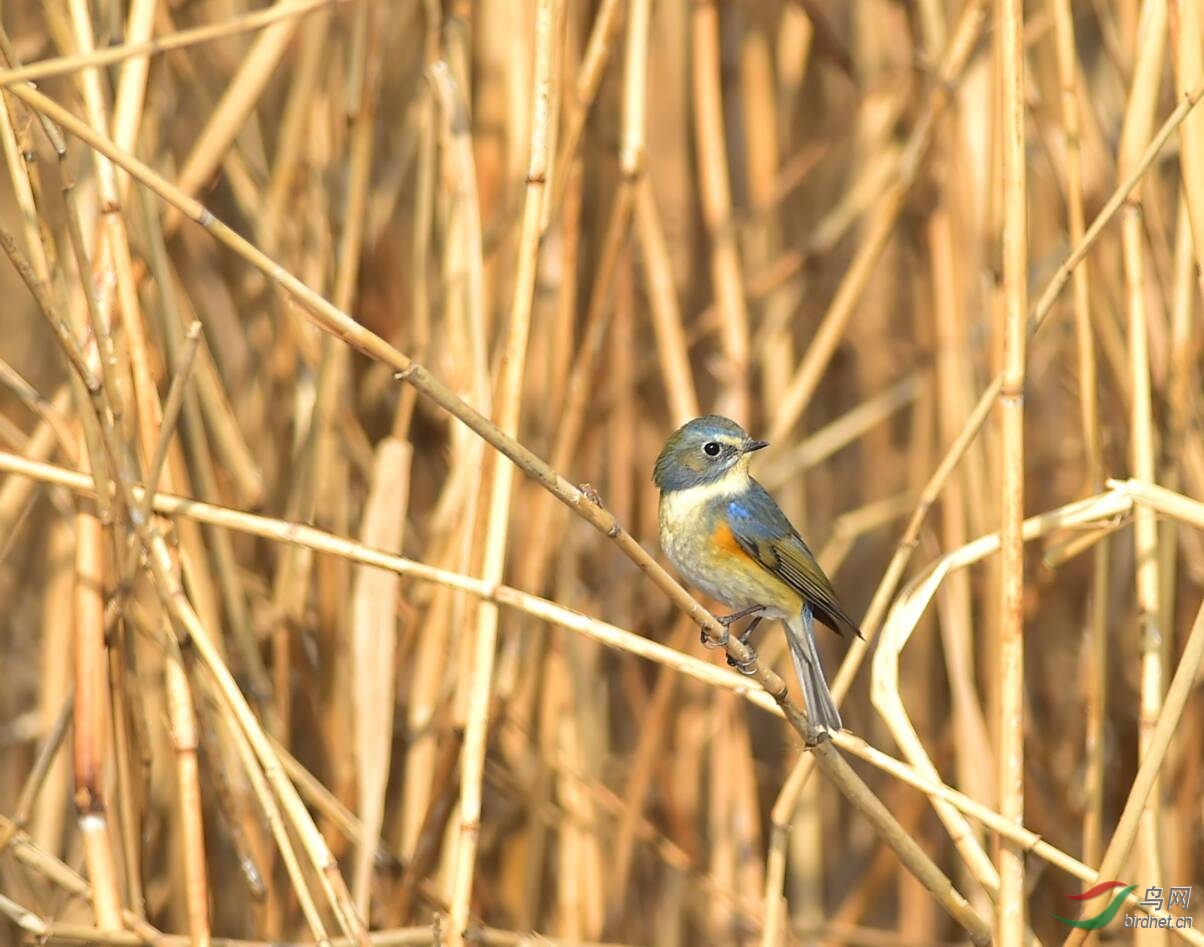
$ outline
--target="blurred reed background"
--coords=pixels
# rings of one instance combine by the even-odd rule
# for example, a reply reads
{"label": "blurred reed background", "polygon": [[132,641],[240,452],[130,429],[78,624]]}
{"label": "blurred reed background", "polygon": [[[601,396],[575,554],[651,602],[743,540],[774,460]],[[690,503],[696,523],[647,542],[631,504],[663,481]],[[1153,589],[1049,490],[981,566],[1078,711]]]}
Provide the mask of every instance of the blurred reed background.
{"label": "blurred reed background", "polygon": [[[1204,701],[1201,697],[1204,453],[1199,422],[1204,181],[1204,6],[1199,0],[850,0],[482,0],[283,0],[267,7],[238,0],[10,0],[0,5],[3,61],[0,360],[0,943],[206,945],[211,937],[278,942],[347,937],[360,944],[895,945],[1083,939],[1048,915],[1097,914],[1108,900],[1066,901],[1099,881],[1196,888],[1188,913],[1204,918]],[[731,414],[774,445],[754,467],[810,541],[868,642],[820,641],[850,732],[812,754],[762,687],[698,646],[698,625],[629,538],[656,552],[652,459],[673,427],[708,410]],[[1118,923],[1092,937],[1204,943],[1204,931],[1123,931]],[[758,637],[762,666],[788,673],[778,632]],[[857,793],[846,759],[903,828]]]}

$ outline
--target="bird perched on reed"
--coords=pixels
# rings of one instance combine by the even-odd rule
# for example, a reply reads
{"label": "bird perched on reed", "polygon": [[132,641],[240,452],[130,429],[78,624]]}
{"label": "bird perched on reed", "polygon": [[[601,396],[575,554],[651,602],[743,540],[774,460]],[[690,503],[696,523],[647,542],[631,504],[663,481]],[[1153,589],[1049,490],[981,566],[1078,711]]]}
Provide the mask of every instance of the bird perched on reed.
{"label": "bird perched on reed", "polygon": [[[782,620],[816,743],[842,728],[842,722],[825,679],[812,632],[812,614],[835,631],[860,636],[858,627],[839,604],[832,584],[803,540],[774,500],[749,473],[751,455],[768,444],[751,438],[739,424],[723,416],[710,415],[689,421],[669,437],[656,460],[653,479],[660,491],[659,532],[661,547],[687,581],[736,611],[719,619],[726,629],[736,619],[752,616],[753,620],[740,639],[746,644],[753,629],[765,618]],[[725,637],[713,643],[703,634],[704,645],[723,646],[728,641]]]}

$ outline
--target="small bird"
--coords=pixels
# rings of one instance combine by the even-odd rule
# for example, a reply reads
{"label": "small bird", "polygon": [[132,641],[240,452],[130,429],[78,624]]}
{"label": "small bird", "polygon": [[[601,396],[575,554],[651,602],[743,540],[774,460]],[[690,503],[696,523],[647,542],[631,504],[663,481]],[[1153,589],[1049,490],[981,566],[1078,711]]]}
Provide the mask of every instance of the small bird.
{"label": "small bird", "polygon": [[[789,650],[814,730],[813,741],[825,739],[842,728],[841,719],[825,680],[812,633],[812,613],[839,634],[861,635],[858,627],[839,604],[833,586],[801,537],[769,494],[749,473],[751,454],[768,446],[767,442],[752,439],[735,421],[713,414],[687,422],[668,438],[655,463],[653,479],[660,491],[659,540],[666,555],[689,582],[736,611],[719,619],[725,628],[742,617],[755,616],[740,640],[747,644],[749,635],[764,617],[783,621]],[[726,637],[712,646],[723,646]]]}

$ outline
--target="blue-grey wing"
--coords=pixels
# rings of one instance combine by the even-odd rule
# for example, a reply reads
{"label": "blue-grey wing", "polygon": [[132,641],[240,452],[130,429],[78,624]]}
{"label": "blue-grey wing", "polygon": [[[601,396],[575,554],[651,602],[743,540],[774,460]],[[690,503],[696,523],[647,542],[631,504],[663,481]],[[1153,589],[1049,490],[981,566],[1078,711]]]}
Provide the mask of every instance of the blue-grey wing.
{"label": "blue-grey wing", "polygon": [[860,637],[859,629],[840,604],[830,581],[807,546],[772,497],[754,479],[750,490],[729,500],[727,512],[733,534],[740,546],[770,572],[782,580],[811,604],[816,616],[825,624],[840,634],[847,630]]}

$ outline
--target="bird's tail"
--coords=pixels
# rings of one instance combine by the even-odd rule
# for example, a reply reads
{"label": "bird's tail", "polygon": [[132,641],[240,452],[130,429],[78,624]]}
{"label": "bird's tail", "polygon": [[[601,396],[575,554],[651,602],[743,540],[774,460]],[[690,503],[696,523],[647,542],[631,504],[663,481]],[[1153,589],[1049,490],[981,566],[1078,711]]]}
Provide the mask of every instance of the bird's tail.
{"label": "bird's tail", "polygon": [[812,613],[809,605],[805,605],[800,613],[786,622],[787,641],[792,661],[801,686],[811,724],[818,730],[825,730],[835,733],[842,729],[842,721],[824,676],[812,631]]}

